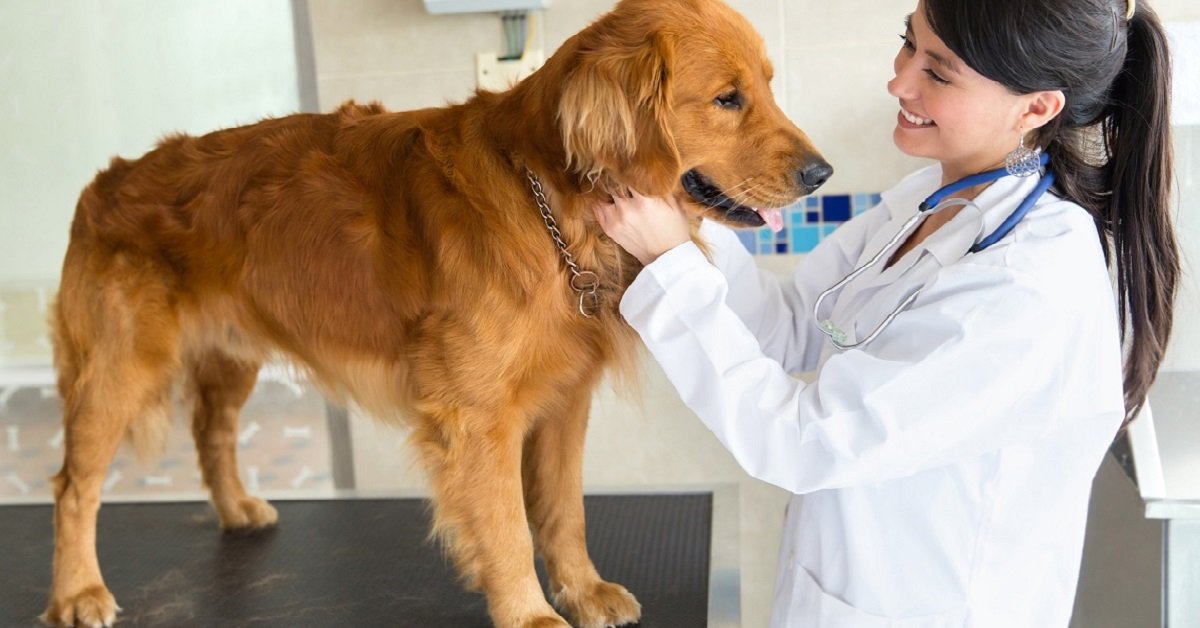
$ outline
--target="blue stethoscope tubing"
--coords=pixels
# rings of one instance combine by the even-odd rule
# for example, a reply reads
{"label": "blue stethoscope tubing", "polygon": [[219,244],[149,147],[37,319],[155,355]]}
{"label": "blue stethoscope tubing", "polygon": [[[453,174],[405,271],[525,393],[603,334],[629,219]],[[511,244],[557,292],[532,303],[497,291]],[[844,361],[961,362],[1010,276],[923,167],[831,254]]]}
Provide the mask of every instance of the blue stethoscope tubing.
{"label": "blue stethoscope tubing", "polygon": [[[1019,223],[1054,182],[1054,173],[1047,170],[1035,188],[1018,207],[995,231],[972,246],[968,252],[974,253],[981,251],[1002,239]],[[948,196],[969,188],[998,180],[1010,174],[1005,168],[999,168],[969,176],[940,188],[919,205],[919,212],[927,212],[938,205]],[[1041,153],[1040,164],[1044,170],[1049,164],[1049,154]]]}
{"label": "blue stethoscope tubing", "polygon": [[[920,293],[919,289],[910,295],[901,303],[863,340],[852,343],[847,342],[846,334],[828,319],[822,320],[819,315],[820,306],[827,297],[840,289],[868,269],[873,267],[909,233],[911,227],[927,215],[949,207],[968,205],[971,201],[948,197],[969,188],[998,180],[1010,174],[1005,167],[971,175],[942,187],[925,199],[919,206],[918,211],[875,256],[818,296],[813,307],[813,316],[819,329],[828,336],[835,347],[842,350],[851,349],[863,346],[875,339]],[[972,245],[967,253],[979,252],[996,243],[1010,233],[1032,208],[1040,198],[1054,183],[1054,174],[1048,169],[1049,155],[1042,153],[1040,157],[1040,164],[1044,172],[1036,186],[1017,208],[989,235]]]}

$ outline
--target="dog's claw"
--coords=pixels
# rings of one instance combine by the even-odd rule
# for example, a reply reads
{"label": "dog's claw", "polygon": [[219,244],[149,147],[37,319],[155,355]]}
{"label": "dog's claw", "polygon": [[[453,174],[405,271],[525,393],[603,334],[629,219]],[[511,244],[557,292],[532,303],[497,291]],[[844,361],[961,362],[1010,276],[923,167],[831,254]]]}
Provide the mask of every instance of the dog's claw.
{"label": "dog's claw", "polygon": [[540,617],[528,622],[523,623],[521,628],[570,628],[570,624],[558,617]]}
{"label": "dog's claw", "polygon": [[246,496],[239,499],[227,508],[217,505],[218,516],[221,522],[221,527],[226,530],[253,530],[274,526],[278,520],[277,510],[266,501],[256,497]]}
{"label": "dog's claw", "polygon": [[619,584],[599,581],[578,590],[564,588],[558,592],[555,598],[556,605],[565,610],[581,628],[605,628],[635,624],[641,617],[641,606],[635,597]]}
{"label": "dog's claw", "polygon": [[88,588],[68,599],[60,601],[52,601],[49,608],[40,617],[41,621],[50,626],[84,626],[88,628],[111,628],[116,623],[117,613],[121,610],[112,594],[102,585],[96,585]]}

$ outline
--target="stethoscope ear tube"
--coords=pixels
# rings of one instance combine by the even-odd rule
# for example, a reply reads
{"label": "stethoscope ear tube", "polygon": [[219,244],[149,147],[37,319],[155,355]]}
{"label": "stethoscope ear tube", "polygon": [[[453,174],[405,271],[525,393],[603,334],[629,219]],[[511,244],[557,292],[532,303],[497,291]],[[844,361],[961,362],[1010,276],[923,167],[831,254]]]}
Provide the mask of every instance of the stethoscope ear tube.
{"label": "stethoscope ear tube", "polygon": [[[919,212],[926,212],[937,206],[944,200],[951,195],[969,188],[998,180],[1009,175],[1018,176],[1011,173],[1004,167],[991,170],[968,176],[946,185],[937,190],[922,202],[919,207]],[[1046,168],[1049,163],[1049,155],[1043,152],[1039,157],[1039,161],[1042,168]]]}
{"label": "stethoscope ear tube", "polygon": [[969,249],[969,253],[975,253],[983,250],[997,242],[1009,233],[1024,217],[1030,210],[1041,196],[1052,186],[1055,179],[1053,172],[1047,171],[1042,177],[1033,191],[1009,217],[991,234],[975,244]]}

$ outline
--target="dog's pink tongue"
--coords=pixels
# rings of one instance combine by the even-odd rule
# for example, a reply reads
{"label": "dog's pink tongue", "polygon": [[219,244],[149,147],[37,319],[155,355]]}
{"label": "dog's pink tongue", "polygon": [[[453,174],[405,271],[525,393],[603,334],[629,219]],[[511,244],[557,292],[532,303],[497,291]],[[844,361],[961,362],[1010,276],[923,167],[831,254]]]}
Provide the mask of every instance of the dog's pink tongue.
{"label": "dog's pink tongue", "polygon": [[771,229],[774,232],[779,233],[783,228],[783,223],[782,210],[779,208],[763,208],[757,210],[760,215]]}

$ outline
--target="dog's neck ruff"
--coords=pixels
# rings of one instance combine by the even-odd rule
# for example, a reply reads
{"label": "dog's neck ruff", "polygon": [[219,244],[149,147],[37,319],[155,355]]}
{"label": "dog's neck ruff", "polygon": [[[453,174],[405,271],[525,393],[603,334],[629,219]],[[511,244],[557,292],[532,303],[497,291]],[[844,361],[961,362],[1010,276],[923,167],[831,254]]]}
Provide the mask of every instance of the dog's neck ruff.
{"label": "dog's neck ruff", "polygon": [[549,206],[540,179],[527,167],[526,174],[545,225],[555,242],[564,261],[572,275],[569,285],[579,296],[578,310],[586,318],[592,318],[599,310],[599,278],[594,272],[580,269],[568,249]]}

